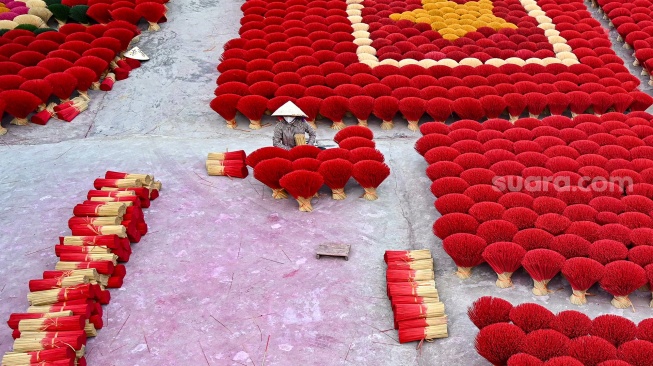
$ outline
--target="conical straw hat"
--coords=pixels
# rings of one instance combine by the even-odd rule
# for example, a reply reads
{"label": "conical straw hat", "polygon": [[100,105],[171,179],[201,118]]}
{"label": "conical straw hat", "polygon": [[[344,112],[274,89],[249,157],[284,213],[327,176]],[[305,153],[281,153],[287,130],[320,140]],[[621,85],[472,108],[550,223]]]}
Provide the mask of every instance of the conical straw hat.
{"label": "conical straw hat", "polygon": [[150,59],[149,58],[146,54],[141,51],[139,47],[135,47],[130,50],[124,54],[125,57],[133,59],[142,61],[146,61]]}
{"label": "conical straw hat", "polygon": [[292,102],[288,101],[273,113],[272,116],[283,116],[304,117],[308,117],[301,109]]}

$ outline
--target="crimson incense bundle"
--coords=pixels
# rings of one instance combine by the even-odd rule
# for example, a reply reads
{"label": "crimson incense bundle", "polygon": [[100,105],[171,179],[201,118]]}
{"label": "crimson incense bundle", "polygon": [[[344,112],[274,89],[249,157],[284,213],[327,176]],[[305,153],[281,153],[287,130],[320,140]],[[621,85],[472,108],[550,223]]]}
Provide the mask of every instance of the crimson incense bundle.
{"label": "crimson incense bundle", "polygon": [[365,192],[363,198],[371,201],[379,198],[376,191],[378,187],[390,174],[390,169],[385,163],[369,160],[365,160],[355,163],[354,165],[352,173],[353,178],[363,187]]}
{"label": "crimson incense bundle", "polygon": [[505,288],[512,287],[512,283],[511,276],[521,265],[522,260],[527,251],[517,244],[508,242],[496,242],[486,247],[482,254],[483,258],[492,268],[497,273],[498,277],[495,285],[500,288]]}
{"label": "crimson incense bundle", "polygon": [[563,275],[571,285],[573,292],[570,298],[571,303],[577,305],[582,305],[587,303],[586,296],[586,291],[604,277],[605,268],[600,263],[588,258],[579,258],[581,257],[567,259],[561,270]]}
{"label": "crimson incense bundle", "polygon": [[346,198],[344,187],[349,180],[352,174],[354,165],[347,160],[341,159],[325,160],[319,167],[318,172],[323,178],[325,183],[332,191],[332,198],[335,200],[342,200]]}
{"label": "crimson incense bundle", "polygon": [[643,268],[634,263],[626,261],[620,260],[609,263],[605,266],[605,271],[603,276],[599,281],[602,288],[614,296],[611,302],[614,307],[621,308],[627,308],[632,306],[631,300],[627,296],[648,282],[646,274]]}
{"label": "crimson incense bundle", "polygon": [[296,199],[299,204],[299,211],[306,212],[310,212],[313,210],[310,199],[316,194],[320,187],[324,184],[324,180],[319,173],[303,170],[297,170],[289,173],[283,176],[279,181],[280,186],[282,187]]}
{"label": "crimson incense bundle", "polygon": [[540,296],[547,296],[550,292],[547,287],[548,282],[560,272],[565,262],[565,258],[558,253],[547,249],[536,249],[527,252],[524,256],[522,261],[522,265],[532,278],[534,282],[534,286],[532,290],[533,294]]}
{"label": "crimson incense bundle", "polygon": [[282,199],[287,198],[287,194],[284,189],[280,184],[280,179],[287,174],[292,171],[292,164],[289,160],[281,158],[274,158],[270,159],[264,160],[255,165],[254,172],[254,177],[261,182],[272,189],[272,197],[275,199]]}

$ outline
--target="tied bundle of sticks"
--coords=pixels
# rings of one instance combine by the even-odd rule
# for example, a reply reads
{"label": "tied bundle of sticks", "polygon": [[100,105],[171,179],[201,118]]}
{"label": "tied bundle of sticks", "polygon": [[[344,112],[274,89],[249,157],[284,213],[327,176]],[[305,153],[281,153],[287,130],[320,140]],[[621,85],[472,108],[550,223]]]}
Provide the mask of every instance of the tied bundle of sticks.
{"label": "tied bundle of sticks", "polygon": [[232,178],[238,178],[242,179],[248,176],[248,171],[246,163],[246,154],[242,149],[237,151],[220,153],[209,153],[206,162],[206,168],[209,176],[226,176]]}
{"label": "tied bundle of sticks", "polygon": [[428,340],[448,337],[447,324],[447,318],[444,311],[444,304],[440,301],[434,280],[433,260],[430,251],[426,250],[396,251],[385,251],[384,260],[387,265],[386,279],[387,283],[387,290],[394,316],[395,329],[398,329],[400,343]]}
{"label": "tied bundle of sticks", "polygon": [[142,209],[149,207],[150,201],[157,198],[162,185],[149,174],[136,174],[108,171],[104,178],[94,180],[94,190],[90,190],[84,202],[75,206],[68,224],[72,235],[60,237],[54,251],[60,260],[53,270],[43,271],[43,278],[29,281],[28,306],[26,313],[13,313],[7,322],[12,331],[14,340],[13,352],[6,353],[2,359],[2,365],[20,366],[37,364],[42,365],[85,365],[84,353],[87,337],[94,337],[103,326],[103,306],[110,302],[111,295],[107,288],[118,288],[122,286],[126,271],[125,266],[117,262],[127,262],[131,254],[131,244],[139,241],[141,236],[148,232]]}

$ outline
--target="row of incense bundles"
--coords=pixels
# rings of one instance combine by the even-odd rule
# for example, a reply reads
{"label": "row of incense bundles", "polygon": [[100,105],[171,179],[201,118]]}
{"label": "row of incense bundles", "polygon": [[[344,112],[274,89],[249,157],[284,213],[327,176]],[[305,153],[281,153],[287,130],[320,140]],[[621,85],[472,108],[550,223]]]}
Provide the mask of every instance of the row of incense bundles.
{"label": "row of incense bundles", "polygon": [[394,317],[394,325],[398,332],[400,343],[435,339],[448,337],[447,326],[447,318],[445,314],[444,304],[440,301],[434,280],[433,260],[429,250],[395,251],[385,251],[384,258],[387,265],[386,279],[387,283],[387,293],[390,300]]}
{"label": "row of incense bundles", "polygon": [[25,312],[11,314],[7,323],[13,332],[14,343],[12,352],[7,352],[2,358],[1,366],[45,365],[50,366],[70,366],[87,364],[84,357],[87,338],[96,336],[98,330],[103,327],[103,305],[110,303],[111,295],[108,289],[121,287],[126,273],[125,263],[129,260],[132,251],[131,244],[138,242],[148,229],[142,209],[150,206],[150,201],[157,198],[161,185],[150,175],[107,172],[104,178],[94,180],[94,189],[89,191],[85,201],[75,206],[68,224],[72,235],[59,238],[59,243],[55,247],[55,254],[59,259],[54,270],[43,271],[43,278],[30,280],[27,298],[29,306]]}

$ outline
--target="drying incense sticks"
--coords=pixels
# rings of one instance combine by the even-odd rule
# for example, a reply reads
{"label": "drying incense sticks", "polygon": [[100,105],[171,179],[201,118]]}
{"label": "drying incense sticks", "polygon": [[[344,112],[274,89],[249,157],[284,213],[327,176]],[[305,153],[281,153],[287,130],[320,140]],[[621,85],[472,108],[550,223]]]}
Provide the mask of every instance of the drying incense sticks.
{"label": "drying incense sticks", "polygon": [[43,272],[43,278],[30,280],[27,298],[30,305],[25,313],[13,313],[7,321],[14,339],[13,352],[6,353],[2,359],[2,366],[22,366],[36,364],[58,366],[85,365],[84,358],[86,339],[97,335],[97,331],[103,327],[103,306],[111,301],[111,293],[105,288],[117,288],[122,286],[126,271],[124,265],[117,265],[118,260],[127,262],[132,251],[130,242],[138,242],[148,229],[142,209],[150,206],[150,199],[155,199],[161,186],[152,175],[110,172],[104,178],[95,180],[94,189],[89,191],[85,201],[73,208],[73,216],[67,221],[72,235],[59,237],[59,244],[54,246],[54,253],[60,260],[53,270]]}
{"label": "drying incense sticks", "polygon": [[209,176],[226,176],[232,178],[238,178],[242,179],[248,176],[248,169],[245,161],[246,155],[244,151],[240,150],[239,151],[219,153],[209,153],[206,162],[206,168]]}
{"label": "drying incense sticks", "polygon": [[391,301],[391,305],[394,316],[395,329],[398,329],[400,343],[448,337],[447,326],[444,304],[440,301],[434,280],[433,261],[429,250],[413,250],[409,251],[385,251],[384,260],[387,264],[388,268],[386,275],[388,296]]}

